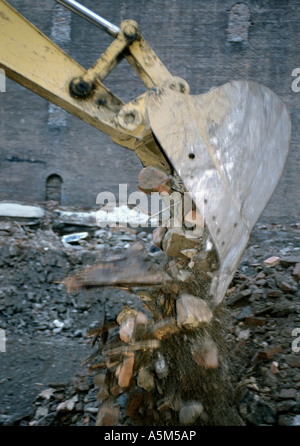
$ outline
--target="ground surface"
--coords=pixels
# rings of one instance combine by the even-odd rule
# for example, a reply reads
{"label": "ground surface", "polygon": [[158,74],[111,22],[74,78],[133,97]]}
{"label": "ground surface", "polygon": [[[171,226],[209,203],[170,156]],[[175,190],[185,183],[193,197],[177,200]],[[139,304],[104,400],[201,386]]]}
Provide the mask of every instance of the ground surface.
{"label": "ground surface", "polygon": [[[103,247],[129,247],[133,241],[140,240],[144,243],[152,260],[163,261],[163,254],[153,249],[150,233],[144,232],[114,232],[100,229],[80,245],[67,246],[62,244],[60,235],[49,230],[31,229],[12,223],[2,223],[0,259],[0,327],[6,331],[6,352],[0,352],[0,425],[55,424],[94,425],[98,410],[97,391],[93,384],[93,379],[80,364],[91,352],[90,340],[86,338],[86,331],[102,324],[104,304],[108,320],[114,320],[125,304],[138,308],[142,306],[133,291],[109,288],[68,293],[62,281],[77,270],[88,264],[92,264]],[[254,228],[245,254],[227,295],[226,302],[231,315],[227,342],[230,353],[230,360],[236,394],[236,404],[244,424],[300,425],[300,352],[292,350],[292,346],[297,337],[292,331],[300,327],[300,296],[298,283],[294,274],[296,264],[300,262],[300,229],[298,224],[284,227],[273,225],[266,226],[258,225]],[[278,256],[281,262],[274,266],[266,267],[263,261],[272,256]],[[125,410],[128,402],[124,394],[118,397],[119,406]],[[56,410],[59,404],[70,399],[70,410]],[[40,397],[41,392],[50,388],[49,394]]]}

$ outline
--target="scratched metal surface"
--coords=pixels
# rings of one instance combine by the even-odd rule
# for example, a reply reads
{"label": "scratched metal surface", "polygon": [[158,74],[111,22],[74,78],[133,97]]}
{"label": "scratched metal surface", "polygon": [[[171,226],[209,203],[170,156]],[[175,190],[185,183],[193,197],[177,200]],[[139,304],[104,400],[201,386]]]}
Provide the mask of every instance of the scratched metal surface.
{"label": "scratched metal surface", "polygon": [[202,95],[192,96],[165,90],[148,94],[147,111],[152,130],[193,198],[198,209],[205,221],[218,253],[221,266],[212,284],[215,288],[210,290],[216,304],[221,302],[240,261],[247,244],[251,230],[271,197],[281,177],[288,154],[291,126],[286,108],[277,96],[265,86],[249,81],[233,81]]}

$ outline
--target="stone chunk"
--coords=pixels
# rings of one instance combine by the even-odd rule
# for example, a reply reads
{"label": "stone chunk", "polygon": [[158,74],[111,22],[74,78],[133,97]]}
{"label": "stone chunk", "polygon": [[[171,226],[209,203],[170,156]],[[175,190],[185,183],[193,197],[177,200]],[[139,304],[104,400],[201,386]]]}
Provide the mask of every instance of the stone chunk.
{"label": "stone chunk", "polygon": [[178,328],[174,319],[172,318],[168,318],[158,322],[154,325],[152,330],[154,335],[157,339],[162,339],[166,336],[172,335],[174,333],[178,330]]}
{"label": "stone chunk", "polygon": [[157,375],[159,379],[163,379],[167,377],[168,375],[168,368],[164,357],[159,352],[158,357],[158,359],[155,364],[155,370]]}
{"label": "stone chunk", "polygon": [[289,389],[281,389],[280,393],[279,394],[279,398],[284,399],[296,399],[297,395],[297,393],[296,389],[291,388]]}
{"label": "stone chunk", "polygon": [[150,392],[154,389],[155,385],[154,379],[153,376],[149,370],[142,368],[139,371],[137,381],[137,385],[147,391]]}
{"label": "stone chunk", "polygon": [[184,257],[184,254],[182,254],[181,250],[191,249],[195,248],[199,246],[200,240],[197,238],[191,236],[187,237],[188,233],[179,228],[171,229],[167,231],[164,237],[162,245],[164,251],[166,255],[173,257]]}
{"label": "stone chunk", "polygon": [[160,249],[162,249],[162,243],[164,236],[166,232],[166,228],[161,226],[158,227],[154,229],[152,234],[153,240],[154,245]]}
{"label": "stone chunk", "polygon": [[139,182],[138,188],[147,194],[151,194],[151,192],[156,192],[160,193],[165,192],[170,193],[171,189],[170,184],[170,179],[168,175],[162,171],[154,167],[149,166],[144,168],[143,168],[139,174],[138,178]]}
{"label": "stone chunk", "polygon": [[136,315],[135,322],[133,337],[136,339],[142,338],[146,333],[147,331],[147,327],[148,319],[146,315],[143,312],[139,311],[138,311]]}
{"label": "stone chunk", "polygon": [[197,421],[198,417],[202,414],[203,410],[203,405],[199,402],[191,402],[191,403],[181,407],[180,411],[179,412],[179,421],[181,425],[186,426],[191,425]]}
{"label": "stone chunk", "polygon": [[198,365],[206,369],[213,369],[217,368],[219,364],[218,361],[218,352],[217,347],[215,343],[211,341],[207,341],[204,345],[200,347],[201,346],[194,345],[192,349],[192,352],[193,358],[197,365]]}
{"label": "stone chunk", "polygon": [[95,387],[100,388],[105,383],[106,379],[106,374],[102,373],[98,373],[100,374],[95,375],[93,379],[93,383]]}
{"label": "stone chunk", "polygon": [[300,256],[288,256],[280,259],[280,264],[285,267],[290,267],[288,266],[294,265],[298,263],[300,263]]}
{"label": "stone chunk", "polygon": [[285,359],[287,363],[289,366],[294,368],[295,367],[300,368],[300,355],[287,355]]}
{"label": "stone chunk", "polygon": [[272,267],[278,264],[279,264],[280,260],[280,258],[275,256],[273,256],[269,258],[264,261],[263,263],[265,266]]}
{"label": "stone chunk", "polygon": [[193,233],[198,237],[202,237],[205,225],[202,216],[197,212],[193,210],[190,210],[184,217],[184,223],[187,228],[193,228]]}
{"label": "stone chunk", "polygon": [[210,322],[212,318],[212,312],[208,307],[204,300],[191,295],[184,295],[176,300],[177,322],[178,325],[189,329],[194,328],[202,324],[206,324]]}
{"label": "stone chunk", "polygon": [[71,411],[74,409],[76,402],[77,404],[78,399],[78,395],[75,395],[75,396],[68,400],[64,401],[57,406],[56,410],[57,412],[62,411]]}
{"label": "stone chunk", "polygon": [[297,263],[294,268],[293,273],[293,275],[297,281],[300,281],[300,263]]}

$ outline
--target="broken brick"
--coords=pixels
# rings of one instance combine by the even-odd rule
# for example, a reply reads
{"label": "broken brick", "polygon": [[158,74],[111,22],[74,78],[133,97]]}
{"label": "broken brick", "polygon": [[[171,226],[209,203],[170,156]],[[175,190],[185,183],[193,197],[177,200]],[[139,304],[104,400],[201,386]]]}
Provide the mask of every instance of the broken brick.
{"label": "broken brick", "polygon": [[118,383],[121,388],[126,388],[129,386],[132,376],[133,372],[134,358],[134,354],[131,354],[124,358],[123,361],[118,378]]}
{"label": "broken brick", "polygon": [[124,318],[121,324],[119,331],[119,335],[121,340],[126,343],[129,343],[132,339],[135,326],[135,317],[130,317]]}
{"label": "broken brick", "polygon": [[280,345],[272,347],[268,350],[263,351],[259,351],[258,354],[259,358],[264,359],[269,359],[274,355],[281,352],[282,351],[282,347]]}
{"label": "broken brick", "polygon": [[136,414],[140,407],[143,405],[144,401],[144,395],[140,392],[135,392],[131,397],[126,407],[126,413],[128,417],[133,418]]}
{"label": "broken brick", "polygon": [[147,194],[151,194],[153,192],[157,192],[159,193],[166,192],[169,194],[171,191],[170,183],[170,179],[168,175],[162,171],[152,166],[144,167],[139,174],[138,179],[139,182],[138,187],[139,189]]}
{"label": "broken brick", "polygon": [[118,407],[114,407],[111,401],[109,401],[101,405],[98,412],[96,421],[95,425],[98,426],[115,426],[118,422],[120,414],[120,408]]}
{"label": "broken brick", "polygon": [[264,265],[270,267],[276,266],[280,262],[280,258],[275,256],[273,256],[267,259],[263,262]]}
{"label": "broken brick", "polygon": [[109,389],[111,395],[115,397],[117,397],[122,391],[122,390],[117,384],[113,386]]}
{"label": "broken brick", "polygon": [[249,317],[245,317],[244,324],[248,326],[262,326],[266,323],[266,319],[265,318],[261,318],[248,316]]}
{"label": "broken brick", "polygon": [[93,379],[93,383],[95,387],[100,388],[105,383],[106,379],[106,374],[102,373],[98,373],[100,374],[96,374]]}

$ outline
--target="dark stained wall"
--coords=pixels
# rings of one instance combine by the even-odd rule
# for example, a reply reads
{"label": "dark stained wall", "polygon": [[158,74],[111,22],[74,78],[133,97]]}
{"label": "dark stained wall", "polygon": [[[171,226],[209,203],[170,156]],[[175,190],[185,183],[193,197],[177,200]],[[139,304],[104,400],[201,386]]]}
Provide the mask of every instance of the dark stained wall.
{"label": "dark stained wall", "polygon": [[[117,25],[124,19],[131,18],[137,21],[144,37],[172,73],[184,78],[189,84],[192,94],[204,93],[213,86],[221,85],[230,80],[245,79],[257,81],[271,88],[287,105],[292,121],[292,136],[289,156],[284,174],[276,191],[260,220],[296,222],[300,220],[299,168],[300,164],[300,93],[292,90],[292,70],[300,65],[300,0],[252,0],[241,2],[225,0],[112,0],[105,2],[98,0],[81,0],[83,4]],[[62,178],[62,205],[95,206],[97,194],[105,190],[117,192],[119,183],[127,183],[129,191],[137,189],[137,178],[141,165],[136,155],[131,151],[118,147],[105,135],[74,117],[50,106],[46,101],[20,86],[8,80],[5,93],[0,93],[0,200],[15,200],[29,202],[45,200],[46,181],[49,176],[55,174]],[[86,68],[90,67],[111,42],[110,37],[73,13],[61,13],[55,0],[9,0],[8,2],[46,34],[55,40],[75,59]],[[144,86],[125,61],[110,74],[105,84],[125,102],[144,92]],[[60,32],[59,22],[64,24],[64,32]]]}

